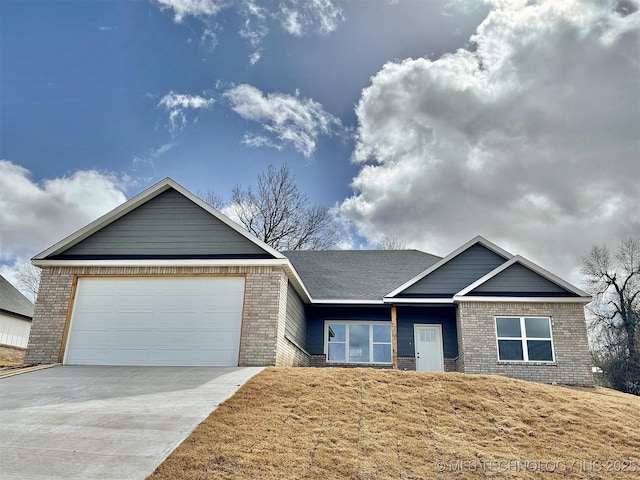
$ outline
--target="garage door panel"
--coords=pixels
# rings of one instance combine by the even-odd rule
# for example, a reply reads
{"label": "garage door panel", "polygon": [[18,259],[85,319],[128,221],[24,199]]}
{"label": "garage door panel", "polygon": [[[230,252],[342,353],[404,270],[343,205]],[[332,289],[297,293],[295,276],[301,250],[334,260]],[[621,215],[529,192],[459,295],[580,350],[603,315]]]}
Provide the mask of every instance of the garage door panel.
{"label": "garage door panel", "polygon": [[65,355],[65,364],[144,365],[237,365],[244,289],[244,279],[239,277],[216,278],[208,277],[189,277],[169,278],[157,277],[123,278],[112,277],[108,278],[81,278],[78,284]]}

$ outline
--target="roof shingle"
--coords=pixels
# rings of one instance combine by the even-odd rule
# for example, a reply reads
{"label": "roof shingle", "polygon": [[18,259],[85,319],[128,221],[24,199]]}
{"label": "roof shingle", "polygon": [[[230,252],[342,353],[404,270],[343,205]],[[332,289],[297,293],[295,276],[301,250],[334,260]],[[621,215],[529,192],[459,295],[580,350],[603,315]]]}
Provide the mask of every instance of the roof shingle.
{"label": "roof shingle", "polygon": [[353,250],[303,251],[299,250],[282,252],[291,262],[314,299],[337,300],[381,300],[384,296],[423,271],[441,259],[440,257],[416,250]]}

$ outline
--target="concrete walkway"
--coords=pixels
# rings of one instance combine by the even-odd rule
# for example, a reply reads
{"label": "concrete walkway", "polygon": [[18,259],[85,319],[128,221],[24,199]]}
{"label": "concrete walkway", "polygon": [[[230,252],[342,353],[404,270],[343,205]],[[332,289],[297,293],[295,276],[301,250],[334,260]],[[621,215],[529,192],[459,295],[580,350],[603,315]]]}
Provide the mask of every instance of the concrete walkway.
{"label": "concrete walkway", "polygon": [[219,405],[262,368],[204,367],[103,367],[61,366],[0,379],[0,479],[144,479]]}

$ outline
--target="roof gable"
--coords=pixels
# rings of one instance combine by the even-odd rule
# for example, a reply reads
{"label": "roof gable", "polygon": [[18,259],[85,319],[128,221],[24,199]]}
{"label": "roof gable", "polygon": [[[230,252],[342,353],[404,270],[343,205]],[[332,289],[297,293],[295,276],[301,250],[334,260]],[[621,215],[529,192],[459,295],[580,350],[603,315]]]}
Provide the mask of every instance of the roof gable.
{"label": "roof gable", "polygon": [[33,303],[8,281],[0,275],[0,311],[12,314],[27,318],[31,318],[33,315],[34,307]]}
{"label": "roof gable", "polygon": [[459,291],[507,261],[512,255],[485,239],[478,236],[457,249],[446,257],[387,295],[387,297],[406,298],[450,298]]}
{"label": "roof gable", "polygon": [[471,300],[480,296],[489,297],[573,297],[585,299],[591,299],[588,294],[521,256],[518,255],[468,286],[456,294],[455,298],[467,297]]}
{"label": "roof gable", "polygon": [[173,181],[167,178],[123,204],[47,250],[33,258],[35,264],[39,260],[48,260],[148,258],[284,258],[281,254],[233,222],[221,213]]}

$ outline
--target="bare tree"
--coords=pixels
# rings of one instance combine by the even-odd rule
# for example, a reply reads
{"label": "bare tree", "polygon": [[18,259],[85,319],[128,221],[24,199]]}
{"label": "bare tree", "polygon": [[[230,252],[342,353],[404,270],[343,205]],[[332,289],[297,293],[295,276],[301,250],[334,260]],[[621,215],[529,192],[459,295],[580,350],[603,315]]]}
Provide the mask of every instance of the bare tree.
{"label": "bare tree", "polygon": [[210,190],[208,190],[205,192],[197,191],[196,194],[199,197],[204,201],[215,208],[220,210],[225,207],[225,203],[223,197],[217,193]]}
{"label": "bare tree", "polygon": [[29,263],[25,263],[21,269],[18,272],[16,276],[17,286],[31,301],[35,303],[38,293],[41,275],[41,271],[40,268],[34,266]]}
{"label": "bare tree", "polygon": [[337,231],[334,227],[332,217],[326,207],[310,205],[308,197],[299,191],[289,167],[285,164],[277,170],[272,164],[265,172],[258,175],[256,190],[250,186],[245,188],[240,185],[235,186],[232,191],[232,202],[225,207],[219,195],[210,192],[200,197],[217,209],[226,208],[232,218],[237,221],[258,238],[277,250],[310,250],[327,249],[335,246],[339,238]]}
{"label": "bare tree", "polygon": [[382,249],[387,250],[407,250],[407,245],[403,242],[402,242],[395,236],[389,237],[391,236],[387,236],[381,241]]}
{"label": "bare tree", "polygon": [[613,388],[633,393],[640,394],[640,238],[629,238],[621,242],[613,253],[606,246],[593,246],[583,258],[583,272],[589,292],[594,296],[594,300],[588,307],[591,314],[589,327],[594,361],[598,367],[602,368],[606,377]]}

